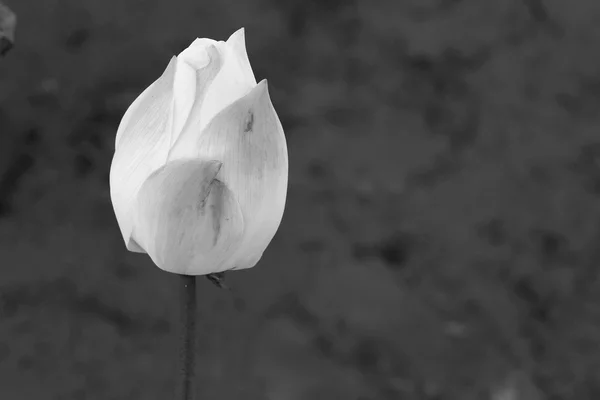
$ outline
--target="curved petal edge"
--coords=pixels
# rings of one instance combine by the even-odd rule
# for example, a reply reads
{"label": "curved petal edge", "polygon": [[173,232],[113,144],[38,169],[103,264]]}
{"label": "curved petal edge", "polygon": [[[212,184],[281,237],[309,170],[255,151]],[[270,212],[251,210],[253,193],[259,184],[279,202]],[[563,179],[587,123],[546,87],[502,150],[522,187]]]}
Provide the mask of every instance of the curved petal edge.
{"label": "curved petal edge", "polygon": [[170,136],[169,132],[172,121],[173,86],[176,61],[174,56],[161,77],[152,84],[138,96],[125,113],[119,126],[115,141],[115,151],[111,165],[109,178],[111,199],[117,220],[123,237],[127,247],[130,251],[145,252],[131,237],[132,228],[131,213],[133,204],[140,188],[146,179],[166,162],[168,152]]}

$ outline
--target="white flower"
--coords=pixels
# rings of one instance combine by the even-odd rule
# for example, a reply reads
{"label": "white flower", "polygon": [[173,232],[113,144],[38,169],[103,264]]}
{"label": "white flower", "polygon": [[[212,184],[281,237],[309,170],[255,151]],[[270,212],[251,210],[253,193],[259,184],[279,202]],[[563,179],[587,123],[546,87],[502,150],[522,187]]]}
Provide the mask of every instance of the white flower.
{"label": "white flower", "polygon": [[110,173],[111,198],[119,226],[127,247],[130,251],[147,253],[158,267],[166,271],[189,275],[201,275],[233,269],[251,268],[256,264],[278,229],[285,206],[288,175],[288,155],[283,129],[269,97],[266,79],[257,84],[246,53],[244,31],[240,29],[225,42],[208,39],[197,39],[177,57],[173,57],[162,76],[152,84],[134,101],[126,112],[117,131],[114,156]]}

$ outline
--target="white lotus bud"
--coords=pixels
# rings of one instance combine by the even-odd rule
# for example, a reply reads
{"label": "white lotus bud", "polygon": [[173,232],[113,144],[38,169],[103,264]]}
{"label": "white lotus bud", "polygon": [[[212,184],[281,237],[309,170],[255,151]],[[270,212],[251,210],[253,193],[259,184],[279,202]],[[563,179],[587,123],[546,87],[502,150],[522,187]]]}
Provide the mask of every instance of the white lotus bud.
{"label": "white lotus bud", "polygon": [[119,226],[127,247],[131,251],[147,253],[158,267],[166,271],[189,275],[201,275],[255,266],[276,232],[282,219],[287,192],[288,166],[287,147],[283,129],[269,97],[266,80],[256,83],[245,48],[244,32],[241,28],[225,42],[199,38],[170,62],[162,76],[151,85],[134,101],[126,112],[117,131],[114,157],[110,173],[111,198]]}

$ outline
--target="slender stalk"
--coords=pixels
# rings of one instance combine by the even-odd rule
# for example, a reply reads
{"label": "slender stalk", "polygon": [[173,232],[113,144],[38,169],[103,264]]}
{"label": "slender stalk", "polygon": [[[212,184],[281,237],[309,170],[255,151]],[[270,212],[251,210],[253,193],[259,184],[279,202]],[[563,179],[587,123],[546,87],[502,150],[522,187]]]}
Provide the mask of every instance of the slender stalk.
{"label": "slender stalk", "polygon": [[193,400],[194,395],[193,390],[193,384],[195,365],[195,338],[196,334],[195,330],[196,300],[196,276],[180,275],[178,283],[180,287],[180,323],[179,354],[179,375],[175,400]]}

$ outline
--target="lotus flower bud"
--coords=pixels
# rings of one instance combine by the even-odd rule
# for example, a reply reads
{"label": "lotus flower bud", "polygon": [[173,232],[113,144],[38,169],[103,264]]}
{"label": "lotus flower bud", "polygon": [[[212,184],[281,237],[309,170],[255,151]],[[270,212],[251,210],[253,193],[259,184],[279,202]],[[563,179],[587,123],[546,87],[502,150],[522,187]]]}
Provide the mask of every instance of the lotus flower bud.
{"label": "lotus flower bud", "polygon": [[170,62],[162,76],[148,87],[131,105],[124,115],[116,135],[115,152],[110,171],[110,187],[112,203],[123,238],[129,251],[147,253],[158,267],[166,271],[188,275],[202,275],[254,266],[276,233],[282,218],[287,193],[288,161],[286,141],[281,124],[270,100],[266,79],[257,84],[245,50],[244,30],[240,29],[225,42],[199,38]]}

